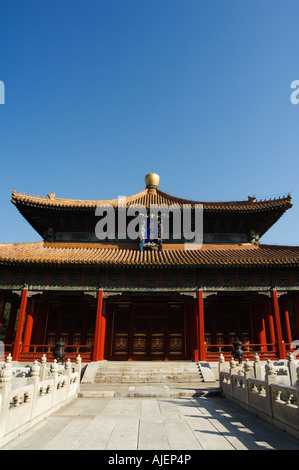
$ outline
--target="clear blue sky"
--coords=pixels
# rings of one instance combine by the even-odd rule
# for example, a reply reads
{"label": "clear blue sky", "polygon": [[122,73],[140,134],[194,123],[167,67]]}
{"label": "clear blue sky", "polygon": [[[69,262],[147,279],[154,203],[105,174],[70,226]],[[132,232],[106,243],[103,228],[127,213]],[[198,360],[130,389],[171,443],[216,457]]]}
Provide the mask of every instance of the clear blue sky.
{"label": "clear blue sky", "polygon": [[299,105],[290,103],[291,81],[299,79],[299,0],[50,0],[1,0],[0,5],[0,79],[5,83],[5,104],[0,106],[0,149],[1,167],[0,202],[0,242],[38,241],[39,237],[10,202],[12,190],[43,196],[55,192],[57,197],[88,199],[104,199],[133,194],[144,189],[144,175],[152,170],[160,174],[160,189],[170,194],[200,201],[240,200],[252,195],[262,198],[291,193],[294,205],[261,241],[265,243],[299,245]]}

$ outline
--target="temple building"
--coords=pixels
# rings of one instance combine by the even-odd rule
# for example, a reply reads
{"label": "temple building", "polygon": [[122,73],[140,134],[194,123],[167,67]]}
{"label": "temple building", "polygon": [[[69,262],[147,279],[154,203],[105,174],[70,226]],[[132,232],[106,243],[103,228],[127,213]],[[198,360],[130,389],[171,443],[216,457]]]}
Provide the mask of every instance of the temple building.
{"label": "temple building", "polygon": [[[33,361],[45,354],[51,357],[55,343],[61,338],[66,346],[66,357],[72,358],[79,353],[85,362],[108,360],[138,361],[171,360],[217,361],[221,352],[230,359],[233,341],[237,338],[241,341],[246,357],[252,358],[256,352],[264,359],[285,358],[292,347],[292,341],[299,337],[299,247],[266,245],[261,243],[261,238],[292,205],[290,196],[276,199],[260,200],[250,197],[245,201],[213,202],[192,201],[169,195],[159,189],[159,177],[154,172],[146,175],[146,187],[135,195],[111,200],[79,200],[58,198],[54,193],[44,197],[22,194],[12,191],[12,202],[25,219],[41,237],[41,242],[0,244],[0,314],[6,353],[11,352],[14,361]],[[186,222],[183,230],[182,218],[186,213]],[[9,316],[3,315],[9,308]]]}

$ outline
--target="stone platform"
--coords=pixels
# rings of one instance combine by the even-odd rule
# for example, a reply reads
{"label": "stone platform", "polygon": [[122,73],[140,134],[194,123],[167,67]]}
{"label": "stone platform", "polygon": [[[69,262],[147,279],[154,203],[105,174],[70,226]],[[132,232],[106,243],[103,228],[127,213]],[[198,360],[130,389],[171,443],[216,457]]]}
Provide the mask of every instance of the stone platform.
{"label": "stone platform", "polygon": [[[142,451],[150,451],[150,456],[174,453],[192,454],[191,463],[202,464],[202,456],[196,451],[203,450],[299,450],[299,441],[221,397],[208,395],[190,398],[145,397],[79,398],[46,419],[5,446],[2,450],[101,450],[106,451],[95,456],[100,464],[108,464],[113,457],[127,455],[143,457],[142,465],[149,468],[153,461],[146,462],[147,454]],[[243,456],[248,460],[251,456],[247,454]]]}
{"label": "stone platform", "polygon": [[[205,364],[201,369],[208,369],[202,373],[197,369],[196,379],[189,382],[174,382],[176,370],[175,364],[167,368],[168,375],[172,366],[175,373],[162,383],[152,382],[132,382],[137,377],[131,376],[131,383],[127,381],[127,368],[124,364],[121,369],[125,370],[125,380],[121,382],[103,380],[94,381],[99,362],[85,368],[78,398],[6,445],[0,450],[106,450],[101,456],[104,463],[124,451],[152,451],[159,450],[161,454],[170,450],[192,453],[192,462],[196,460],[198,450],[299,450],[299,441],[244,410],[221,396],[217,377],[211,375],[211,369]],[[135,365],[129,366],[131,372],[136,371]],[[105,369],[107,364],[101,363],[100,367]],[[154,368],[160,368],[161,364],[155,364]],[[138,365],[138,370],[142,373],[142,367]]]}
{"label": "stone platform", "polygon": [[[179,361],[105,361],[93,362],[86,365],[81,382],[86,383],[159,383],[193,383],[203,382],[208,383],[215,382],[217,377],[218,369],[217,372],[213,372],[211,364],[207,362]],[[214,371],[216,371],[217,363],[214,366]]]}
{"label": "stone platform", "polygon": [[100,361],[102,362],[92,363],[87,366],[82,377],[79,396],[82,397],[95,397],[99,398],[103,397],[171,397],[175,398],[182,397],[204,396],[208,393],[219,393],[218,381],[209,363],[198,363],[190,361],[140,361],[136,362],[112,361]]}
{"label": "stone platform", "polygon": [[81,384],[80,388],[79,397],[92,398],[106,398],[145,397],[161,398],[166,397],[172,398],[189,397],[197,397],[211,395],[220,395],[220,390],[217,382],[207,385],[201,382],[197,384],[193,383],[152,384],[126,384],[120,383],[99,384],[97,383]]}

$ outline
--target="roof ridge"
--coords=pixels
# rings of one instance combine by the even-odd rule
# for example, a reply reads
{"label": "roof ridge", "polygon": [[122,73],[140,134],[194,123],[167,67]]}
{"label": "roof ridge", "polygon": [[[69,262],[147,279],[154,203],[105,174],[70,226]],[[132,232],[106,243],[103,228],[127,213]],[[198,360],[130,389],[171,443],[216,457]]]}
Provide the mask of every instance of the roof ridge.
{"label": "roof ridge", "polygon": [[55,193],[50,194],[48,193],[47,197],[41,196],[37,196],[18,192],[13,189],[12,196],[12,202],[15,204],[25,202],[34,202],[38,204],[53,206],[61,205],[67,207],[81,206],[84,207],[94,207],[106,204],[115,206],[119,204],[122,199],[125,198],[126,204],[144,199],[146,204],[151,201],[157,200],[156,203],[161,204],[161,200],[174,202],[181,205],[184,204],[201,204],[207,208],[225,208],[237,206],[246,207],[258,207],[266,204],[268,206],[287,203],[291,204],[291,195],[283,197],[258,200],[254,197],[248,196],[248,200],[220,201],[198,201],[175,196],[169,194],[157,188],[157,189],[146,188],[130,196],[120,196],[116,198],[110,199],[89,200],[57,197]]}

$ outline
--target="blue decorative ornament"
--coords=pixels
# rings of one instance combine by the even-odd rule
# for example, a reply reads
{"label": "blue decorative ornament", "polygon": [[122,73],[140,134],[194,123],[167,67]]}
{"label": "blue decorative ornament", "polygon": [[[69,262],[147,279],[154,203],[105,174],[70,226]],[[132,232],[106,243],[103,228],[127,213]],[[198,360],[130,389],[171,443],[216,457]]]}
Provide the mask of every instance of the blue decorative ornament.
{"label": "blue decorative ornament", "polygon": [[161,217],[154,214],[150,214],[145,218],[144,218],[141,224],[140,231],[141,236],[140,241],[140,250],[144,252],[144,248],[148,249],[157,248],[160,252],[162,249],[162,237],[161,239],[162,232]]}

